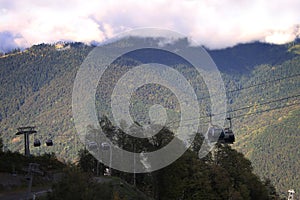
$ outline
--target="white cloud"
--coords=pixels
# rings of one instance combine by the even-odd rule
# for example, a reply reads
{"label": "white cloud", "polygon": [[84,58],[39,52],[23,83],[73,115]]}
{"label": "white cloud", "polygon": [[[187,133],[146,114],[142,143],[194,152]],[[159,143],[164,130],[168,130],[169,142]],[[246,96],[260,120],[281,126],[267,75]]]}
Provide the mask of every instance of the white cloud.
{"label": "white cloud", "polygon": [[[18,36],[8,41],[22,47],[40,43],[51,43],[62,40],[73,41],[79,41],[88,43],[92,41],[102,42],[125,30],[144,27],[157,27],[170,29],[191,37],[200,43],[211,48],[218,48],[231,46],[237,43],[247,42],[257,40],[275,43],[284,43],[293,40],[299,32],[299,28],[295,31],[296,24],[300,24],[300,1],[296,0],[275,1],[264,1],[256,0],[252,1],[240,0],[226,0],[222,1],[212,0],[153,0],[149,1],[131,0],[122,1],[114,0],[92,0],[88,1],[80,0],[51,0],[42,1],[26,0],[22,1],[12,0],[0,0],[0,33],[9,32],[11,36]],[[8,45],[4,46],[0,43],[0,50],[6,49]],[[0,34],[0,37],[4,37],[8,34]]]}

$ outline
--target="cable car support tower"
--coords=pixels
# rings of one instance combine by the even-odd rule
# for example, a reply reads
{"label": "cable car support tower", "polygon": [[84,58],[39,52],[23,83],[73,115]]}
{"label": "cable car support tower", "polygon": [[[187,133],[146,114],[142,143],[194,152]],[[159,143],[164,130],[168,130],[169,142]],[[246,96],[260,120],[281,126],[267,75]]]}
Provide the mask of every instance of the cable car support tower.
{"label": "cable car support tower", "polygon": [[30,154],[29,139],[29,135],[36,133],[38,132],[36,131],[34,126],[28,126],[26,127],[19,127],[18,129],[18,133],[17,131],[16,135],[22,135],[23,133],[24,137],[24,144],[25,152],[25,156],[28,156],[29,158]]}

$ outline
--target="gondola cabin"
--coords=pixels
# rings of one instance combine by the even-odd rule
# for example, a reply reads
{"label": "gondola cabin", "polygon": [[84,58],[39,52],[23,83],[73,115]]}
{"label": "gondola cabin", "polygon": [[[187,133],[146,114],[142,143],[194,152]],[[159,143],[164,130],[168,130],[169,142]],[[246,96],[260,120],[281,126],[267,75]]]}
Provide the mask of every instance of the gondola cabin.
{"label": "gondola cabin", "polygon": [[46,141],[46,145],[49,146],[53,146],[53,141],[51,139],[47,139]]}
{"label": "gondola cabin", "polygon": [[41,143],[39,139],[35,139],[34,142],[34,147],[38,147],[42,144]]}
{"label": "gondola cabin", "polygon": [[89,150],[97,150],[98,148],[98,144],[94,141],[88,142],[88,146],[87,144]]}
{"label": "gondola cabin", "polygon": [[224,129],[220,127],[215,125],[211,125],[208,130],[208,140],[211,142],[217,142],[223,144],[233,144],[235,141],[235,136],[231,128],[232,126],[231,122],[231,118],[228,118],[226,119],[230,121],[230,127]]}

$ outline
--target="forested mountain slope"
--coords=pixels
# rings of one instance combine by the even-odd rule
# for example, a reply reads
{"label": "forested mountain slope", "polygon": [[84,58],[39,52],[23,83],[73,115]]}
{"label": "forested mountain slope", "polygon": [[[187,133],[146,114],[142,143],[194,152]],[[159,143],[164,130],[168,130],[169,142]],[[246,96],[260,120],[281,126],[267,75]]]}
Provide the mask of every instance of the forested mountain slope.
{"label": "forested mountain slope", "polygon": [[[230,48],[222,50],[209,51],[222,73],[227,92],[228,116],[232,117],[233,127],[236,134],[236,142],[233,147],[242,152],[253,162],[255,172],[262,177],[270,178],[281,192],[285,192],[290,188],[300,188],[299,166],[300,154],[298,146],[300,142],[299,127],[300,103],[299,99],[300,91],[300,59],[297,43],[293,45],[271,45],[259,43],[243,44]],[[82,146],[76,136],[72,115],[72,92],[74,80],[78,69],[84,59],[93,48],[79,43],[64,44],[64,48],[46,44],[34,46],[24,51],[2,56],[0,60],[0,132],[8,149],[23,151],[23,138],[14,136],[19,126],[36,125],[39,134],[30,139],[36,137],[44,141],[48,138],[53,138],[55,145],[51,147],[42,146],[38,148],[31,148],[32,153],[37,154],[48,152],[55,152],[60,159],[67,160],[72,160],[76,159],[77,152]],[[136,112],[146,108],[137,100]],[[134,63],[133,59],[125,62]]]}

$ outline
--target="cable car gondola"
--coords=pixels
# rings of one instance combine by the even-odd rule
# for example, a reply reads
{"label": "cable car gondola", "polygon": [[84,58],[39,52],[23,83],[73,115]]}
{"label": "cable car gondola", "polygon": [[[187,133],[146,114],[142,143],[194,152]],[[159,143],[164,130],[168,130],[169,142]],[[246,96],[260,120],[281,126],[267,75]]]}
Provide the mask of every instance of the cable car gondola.
{"label": "cable car gondola", "polygon": [[39,139],[34,139],[34,147],[38,147],[42,144],[41,143]]}
{"label": "cable car gondola", "polygon": [[109,150],[110,149],[110,145],[106,142],[102,142],[104,143],[101,143],[101,148],[104,150]]}
{"label": "cable car gondola", "polygon": [[47,139],[46,141],[46,145],[49,146],[53,146],[53,141],[51,139]]}
{"label": "cable car gondola", "polygon": [[93,151],[98,149],[98,144],[94,141],[89,141],[87,145],[89,150],[92,150]]}
{"label": "cable car gondola", "polygon": [[36,138],[38,137],[36,132],[35,134],[34,132],[34,147],[38,147],[42,145],[41,144],[40,139]]}
{"label": "cable car gondola", "polygon": [[210,126],[207,133],[208,139],[209,141],[213,142],[217,142],[223,144],[233,144],[235,141],[235,136],[232,130],[232,127],[231,118],[227,118],[227,121],[228,119],[230,123],[230,127],[225,128],[219,127],[220,126],[210,124]]}
{"label": "cable car gondola", "polygon": [[218,139],[218,142],[224,144],[233,144],[235,141],[235,137],[232,130],[229,128],[224,128],[226,129],[222,129],[221,133]]}
{"label": "cable car gondola", "polygon": [[52,135],[50,134],[48,134],[48,138],[45,143],[46,143],[47,146],[53,146],[53,142],[51,138],[52,138]]}

